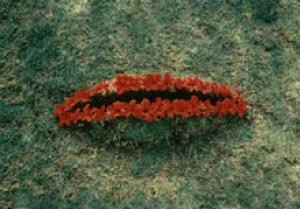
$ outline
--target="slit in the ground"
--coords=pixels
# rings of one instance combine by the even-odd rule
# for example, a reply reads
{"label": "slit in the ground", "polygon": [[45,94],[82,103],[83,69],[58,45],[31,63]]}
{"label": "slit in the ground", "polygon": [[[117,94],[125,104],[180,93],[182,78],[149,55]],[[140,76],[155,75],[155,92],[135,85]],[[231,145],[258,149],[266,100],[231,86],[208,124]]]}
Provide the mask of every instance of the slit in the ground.
{"label": "slit in the ground", "polygon": [[[190,92],[185,90],[167,91],[147,91],[141,90],[143,91],[129,91],[122,94],[113,93],[105,96],[101,95],[96,95],[91,97],[89,103],[90,107],[94,107],[99,108],[103,106],[107,107],[115,102],[129,102],[132,100],[136,100],[137,103],[140,103],[143,99],[147,99],[151,102],[154,102],[156,98],[160,97],[162,99],[168,99],[171,101],[176,100],[174,99],[190,100],[192,96],[196,96],[199,100],[204,101],[207,99],[210,99],[212,105],[216,105],[217,101],[222,101],[226,98],[225,97],[219,96],[217,96],[211,93],[207,94],[203,94],[202,92],[198,92],[196,91]],[[80,109],[85,108],[83,107],[87,104],[79,103],[78,103],[69,111],[72,112],[79,108]]]}

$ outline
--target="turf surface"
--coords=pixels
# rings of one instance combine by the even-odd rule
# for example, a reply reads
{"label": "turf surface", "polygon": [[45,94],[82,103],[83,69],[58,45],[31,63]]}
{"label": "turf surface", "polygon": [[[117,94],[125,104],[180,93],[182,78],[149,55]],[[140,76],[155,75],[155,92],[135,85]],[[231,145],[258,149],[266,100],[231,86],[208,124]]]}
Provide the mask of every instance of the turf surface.
{"label": "turf surface", "polygon": [[[300,3],[296,0],[180,0],[142,1],[72,0],[0,0],[0,207],[9,208],[300,208],[300,136],[299,132],[300,72]],[[206,121],[199,119],[189,121],[188,129],[181,128],[179,137],[186,142],[179,145],[172,140],[166,145],[140,146],[136,149],[115,148],[103,145],[106,141],[121,140],[129,136],[134,139],[161,136],[173,129],[164,121],[149,126],[137,121],[120,120],[105,129],[101,127],[86,131],[84,127],[72,129],[59,128],[52,114],[55,103],[62,102],[64,97],[78,89],[91,87],[100,80],[113,78],[116,73],[143,73],[168,71],[175,75],[197,75],[204,79],[225,82],[230,86],[236,83],[241,87],[250,106],[249,123],[234,120]]]}

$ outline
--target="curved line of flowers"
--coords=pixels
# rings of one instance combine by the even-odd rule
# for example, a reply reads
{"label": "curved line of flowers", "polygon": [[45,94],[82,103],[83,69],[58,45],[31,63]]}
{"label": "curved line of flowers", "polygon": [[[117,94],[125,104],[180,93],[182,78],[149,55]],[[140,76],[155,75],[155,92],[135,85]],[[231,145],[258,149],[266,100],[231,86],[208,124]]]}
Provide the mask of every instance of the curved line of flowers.
{"label": "curved line of flowers", "polygon": [[[230,115],[237,115],[241,118],[247,110],[247,104],[241,96],[240,92],[233,93],[229,87],[224,84],[218,84],[215,82],[204,82],[199,78],[191,76],[183,78],[172,77],[169,73],[161,74],[156,73],[143,76],[133,75],[117,75],[114,80],[106,81],[102,81],[89,90],[84,90],[76,92],[73,96],[65,98],[64,104],[57,104],[55,107],[56,109],[54,114],[59,118],[59,124],[68,126],[82,122],[113,120],[122,117],[133,117],[139,119],[143,119],[150,123],[157,119],[165,117],[173,118],[179,116],[186,118],[198,116],[210,117],[212,115],[216,115],[219,117]],[[111,104],[106,107],[104,105],[99,108],[94,107],[90,107],[91,96],[101,94],[108,97],[113,91],[120,95],[129,91],[139,91],[141,90],[151,91],[155,90],[166,91],[186,90],[190,92],[197,91],[205,95],[213,93],[217,96],[221,96],[225,98],[223,101],[218,101],[213,106],[209,98],[202,102],[197,96],[192,96],[190,100],[177,99],[173,100],[157,98],[151,103],[146,97],[139,103],[134,99],[129,102],[124,102],[118,101]],[[78,108],[74,112],[69,111],[78,103],[85,104],[82,110]]]}

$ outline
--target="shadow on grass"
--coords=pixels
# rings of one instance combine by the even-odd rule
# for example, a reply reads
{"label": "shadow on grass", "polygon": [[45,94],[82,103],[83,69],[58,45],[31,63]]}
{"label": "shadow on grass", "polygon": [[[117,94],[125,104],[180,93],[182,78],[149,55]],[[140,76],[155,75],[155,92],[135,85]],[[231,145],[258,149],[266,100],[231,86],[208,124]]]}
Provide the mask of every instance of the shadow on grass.
{"label": "shadow on grass", "polygon": [[182,119],[171,121],[167,119],[151,124],[145,122],[132,119],[128,121],[122,119],[106,123],[102,125],[88,124],[78,127],[78,131],[85,134],[87,137],[84,142],[99,149],[104,149],[109,153],[113,154],[118,153],[125,157],[133,166],[129,174],[136,178],[153,177],[159,172],[163,166],[174,160],[174,157],[181,162],[186,162],[190,165],[198,163],[209,156],[212,152],[217,153],[214,158],[219,159],[226,155],[230,156],[234,147],[239,143],[252,139],[252,131],[251,127],[247,121],[236,118],[212,118],[208,119],[202,118],[192,118],[188,120],[182,120]]}

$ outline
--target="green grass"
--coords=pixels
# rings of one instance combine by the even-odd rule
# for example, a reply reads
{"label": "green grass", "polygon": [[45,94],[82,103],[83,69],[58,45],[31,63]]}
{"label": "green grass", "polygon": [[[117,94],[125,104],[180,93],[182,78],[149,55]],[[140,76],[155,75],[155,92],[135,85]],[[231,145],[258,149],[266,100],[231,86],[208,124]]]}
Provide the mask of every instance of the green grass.
{"label": "green grass", "polygon": [[[0,7],[0,182],[0,206],[6,208],[197,208],[300,208],[300,136],[299,132],[300,72],[300,3],[296,0],[256,0],[246,1],[226,0],[152,1],[60,0],[0,0]],[[81,88],[89,88],[100,80],[112,78],[118,73],[139,73],[167,71],[175,75],[197,75],[208,80],[214,80],[232,85],[236,83],[241,87],[250,106],[250,124],[240,120],[188,120],[181,129],[178,136],[183,143],[179,145],[172,140],[165,144],[145,145],[136,149],[116,148],[103,145],[108,141],[145,138],[172,138],[172,127],[163,121],[150,127],[141,122],[121,120],[103,127],[66,129],[59,128],[52,114],[55,103],[62,102],[64,97]]]}

